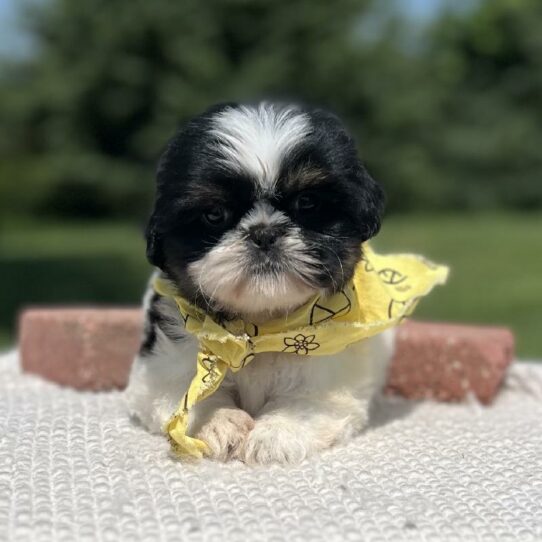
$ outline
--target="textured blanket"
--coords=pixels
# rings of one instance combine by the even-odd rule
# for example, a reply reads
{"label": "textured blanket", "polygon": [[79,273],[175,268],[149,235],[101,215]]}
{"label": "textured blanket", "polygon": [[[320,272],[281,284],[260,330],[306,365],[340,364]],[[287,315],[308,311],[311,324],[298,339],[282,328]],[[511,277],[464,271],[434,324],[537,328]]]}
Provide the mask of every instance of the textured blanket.
{"label": "textured blanket", "polygon": [[294,468],[272,467],[249,468],[239,462],[225,465],[205,461],[191,466],[171,460],[165,438],[148,434],[128,420],[121,392],[84,393],[62,388],[19,372],[16,353],[0,357],[0,540],[20,541],[93,540],[211,540],[222,541],[253,540],[339,541],[352,540],[542,540],[542,365],[517,364],[509,374],[505,387],[492,407],[482,407],[473,401],[464,404],[414,403],[384,397],[374,408],[372,427],[347,446],[335,449]]}

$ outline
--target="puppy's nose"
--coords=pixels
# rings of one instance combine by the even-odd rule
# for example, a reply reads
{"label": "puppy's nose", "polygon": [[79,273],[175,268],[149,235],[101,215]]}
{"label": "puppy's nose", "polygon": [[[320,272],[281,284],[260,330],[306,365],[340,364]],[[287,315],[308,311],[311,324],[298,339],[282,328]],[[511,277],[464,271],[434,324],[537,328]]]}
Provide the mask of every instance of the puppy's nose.
{"label": "puppy's nose", "polygon": [[279,235],[277,231],[273,228],[268,226],[253,226],[249,231],[249,238],[252,243],[257,247],[262,250],[269,250],[275,243]]}

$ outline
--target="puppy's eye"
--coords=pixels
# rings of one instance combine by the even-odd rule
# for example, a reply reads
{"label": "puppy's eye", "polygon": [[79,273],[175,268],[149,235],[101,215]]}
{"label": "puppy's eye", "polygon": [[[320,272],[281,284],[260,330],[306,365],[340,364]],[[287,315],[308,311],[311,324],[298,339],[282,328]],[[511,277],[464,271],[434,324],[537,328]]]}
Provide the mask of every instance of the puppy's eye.
{"label": "puppy's eye", "polygon": [[295,208],[298,213],[303,214],[311,214],[315,212],[320,208],[321,202],[320,198],[315,194],[311,192],[304,192],[297,197],[295,201]]}
{"label": "puppy's eye", "polygon": [[203,213],[202,217],[204,222],[209,225],[213,227],[218,227],[226,225],[229,222],[231,215],[230,211],[224,207],[219,205],[210,208]]}

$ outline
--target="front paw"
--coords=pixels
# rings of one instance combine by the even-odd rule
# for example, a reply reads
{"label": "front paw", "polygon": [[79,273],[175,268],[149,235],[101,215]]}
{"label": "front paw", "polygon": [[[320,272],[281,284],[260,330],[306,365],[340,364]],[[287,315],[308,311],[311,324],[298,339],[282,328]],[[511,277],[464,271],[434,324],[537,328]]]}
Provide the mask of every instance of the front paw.
{"label": "front paw", "polygon": [[209,420],[205,422],[197,432],[195,437],[205,442],[209,448],[209,457],[222,461],[227,461],[231,459],[239,458],[239,453],[243,446],[250,432],[254,426],[254,421],[251,416],[241,409],[235,408],[219,408],[213,412]]}
{"label": "front paw", "polygon": [[278,420],[267,420],[263,419],[256,422],[254,429],[250,432],[242,450],[240,459],[249,464],[268,464],[272,463],[289,464],[296,464],[301,462],[309,455],[310,451],[308,444],[299,433],[299,429],[286,422]]}

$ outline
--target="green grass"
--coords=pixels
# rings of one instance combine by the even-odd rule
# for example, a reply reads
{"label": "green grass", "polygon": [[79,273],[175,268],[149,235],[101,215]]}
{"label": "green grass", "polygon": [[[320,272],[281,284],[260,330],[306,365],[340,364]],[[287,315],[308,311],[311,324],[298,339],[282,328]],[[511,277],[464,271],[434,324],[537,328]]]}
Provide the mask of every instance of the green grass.
{"label": "green grass", "polygon": [[[448,284],[437,289],[419,304],[416,314],[417,318],[504,325],[511,326],[517,334],[518,352],[521,357],[542,358],[541,324],[542,318],[542,219],[532,215],[494,215],[423,216],[389,217],[385,222],[381,233],[374,244],[380,251],[398,251],[419,252],[436,261],[449,264],[452,271]],[[31,304],[57,303],[134,304],[139,302],[150,269],[144,258],[144,245],[140,231],[135,227],[122,224],[28,224],[0,232],[0,280],[2,285],[0,299],[0,345],[13,342],[15,316],[20,307]]]}

